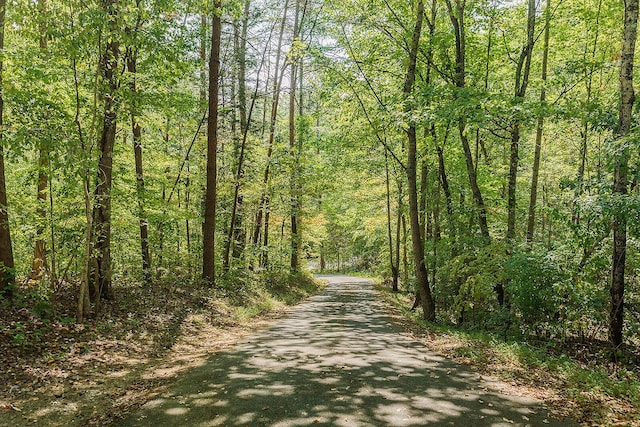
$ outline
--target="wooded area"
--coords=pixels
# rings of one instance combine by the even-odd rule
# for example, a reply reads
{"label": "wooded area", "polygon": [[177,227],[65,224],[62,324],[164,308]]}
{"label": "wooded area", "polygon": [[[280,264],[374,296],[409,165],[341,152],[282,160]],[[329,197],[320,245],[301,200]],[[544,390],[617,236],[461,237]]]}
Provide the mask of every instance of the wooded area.
{"label": "wooded area", "polygon": [[[251,275],[282,271],[353,269],[383,276],[395,290],[414,293],[426,320],[533,338],[584,343],[606,349],[615,360],[636,361],[640,337],[640,154],[634,90],[634,69],[638,0],[608,3],[598,0],[430,0],[424,1],[370,0],[217,0],[201,3],[170,0],[3,1],[0,7],[0,225],[1,292],[6,305],[30,294],[28,309],[46,317],[55,314],[58,294],[72,291],[77,300],[75,322],[97,318],[105,301],[118,300],[118,288],[193,283],[212,288],[234,288]],[[3,324],[4,336],[14,329]]]}

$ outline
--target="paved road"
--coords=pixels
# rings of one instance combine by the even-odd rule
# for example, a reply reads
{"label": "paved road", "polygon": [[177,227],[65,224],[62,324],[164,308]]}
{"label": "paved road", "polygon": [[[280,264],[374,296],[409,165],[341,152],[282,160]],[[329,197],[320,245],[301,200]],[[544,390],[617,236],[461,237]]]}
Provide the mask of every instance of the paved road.
{"label": "paved road", "polygon": [[548,419],[539,402],[520,397],[503,395],[496,391],[495,385],[467,368],[433,353],[401,332],[386,314],[371,283],[365,280],[341,276],[324,276],[330,285],[320,294],[295,308],[290,315],[247,339],[231,350],[213,355],[209,361],[180,378],[168,393],[146,404],[121,425],[126,426],[268,426],[272,427],[320,425],[333,426],[548,426],[566,426],[574,424]]}

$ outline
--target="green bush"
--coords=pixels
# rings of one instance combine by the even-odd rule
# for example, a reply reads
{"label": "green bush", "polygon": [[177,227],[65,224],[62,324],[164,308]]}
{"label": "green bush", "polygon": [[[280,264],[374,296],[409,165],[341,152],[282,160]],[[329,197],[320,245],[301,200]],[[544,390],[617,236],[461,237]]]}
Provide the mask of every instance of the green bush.
{"label": "green bush", "polygon": [[524,328],[537,328],[542,324],[546,324],[561,317],[561,310],[568,301],[571,291],[571,281],[553,260],[548,257],[533,253],[514,253],[506,263],[505,274],[508,281],[507,289],[515,316]]}

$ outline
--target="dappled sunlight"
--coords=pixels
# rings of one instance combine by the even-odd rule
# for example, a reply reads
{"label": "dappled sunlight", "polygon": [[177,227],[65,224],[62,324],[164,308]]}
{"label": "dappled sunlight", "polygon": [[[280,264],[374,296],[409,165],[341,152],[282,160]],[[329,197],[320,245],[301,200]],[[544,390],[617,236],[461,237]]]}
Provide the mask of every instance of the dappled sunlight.
{"label": "dappled sunlight", "polygon": [[371,284],[365,280],[332,278],[331,283],[324,292],[301,305],[286,318],[264,331],[248,338],[233,349],[217,354],[179,379],[171,394],[147,403],[121,426],[168,426],[183,425],[206,426],[294,426],[317,425],[348,426],[383,426],[464,425],[483,426],[518,425],[572,425],[566,421],[560,424],[548,418],[537,400],[503,395],[494,387],[497,383],[428,350],[398,330],[387,315]]}

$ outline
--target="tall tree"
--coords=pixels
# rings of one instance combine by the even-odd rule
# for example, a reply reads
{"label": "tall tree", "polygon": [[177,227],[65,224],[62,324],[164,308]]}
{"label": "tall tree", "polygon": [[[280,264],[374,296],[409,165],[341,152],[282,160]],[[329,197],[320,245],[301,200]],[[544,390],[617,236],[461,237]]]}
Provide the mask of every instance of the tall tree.
{"label": "tall tree", "polygon": [[537,123],[533,165],[528,216],[526,240],[529,244],[533,241],[535,225],[535,219],[538,183],[544,122],[544,110],[546,99],[546,88],[548,67],[550,22],[551,14],[550,0],[547,0],[545,12],[545,23],[543,47],[543,52],[541,77],[543,82],[540,94],[540,103],[541,111],[538,115]]}
{"label": "tall tree", "polygon": [[[417,146],[416,125],[412,119],[406,129],[408,141],[407,151],[408,155],[407,167],[409,206],[410,224],[413,250],[414,254],[414,267],[422,305],[424,320],[435,321],[435,305],[429,284],[428,274],[425,263],[423,234],[420,226],[417,181]],[[406,105],[406,113],[410,114],[412,110],[412,102],[410,98],[413,91],[416,73],[417,57],[424,16],[424,3],[420,0],[417,5],[416,14],[416,19],[409,52],[409,61],[403,89]]]}
{"label": "tall tree", "polygon": [[298,161],[298,155],[296,147],[296,94],[298,74],[299,69],[298,62],[300,59],[299,51],[300,13],[300,0],[296,0],[295,10],[295,14],[292,43],[289,54],[289,60],[291,64],[290,71],[289,114],[289,153],[292,160],[291,165],[290,190],[291,190],[291,211],[290,215],[291,227],[291,244],[290,265],[291,271],[297,271],[299,267],[300,237],[298,227],[298,214],[299,208],[297,175]]}
{"label": "tall tree", "polygon": [[[613,194],[622,204],[628,191],[628,179],[630,150],[628,136],[631,129],[633,107],[635,100],[633,81],[634,60],[637,32],[639,5],[638,0],[625,0],[622,48],[620,59],[620,100],[618,126],[616,131],[618,146],[615,153]],[[613,236],[612,273],[610,292],[609,339],[615,351],[623,344],[625,273],[627,242],[627,220],[625,211],[616,212],[613,224]]]}
{"label": "tall tree", "polygon": [[140,6],[140,0],[136,0],[136,4],[137,14],[134,28],[128,30],[131,45],[127,47],[127,55],[126,60],[127,70],[131,75],[129,85],[131,91],[130,110],[131,121],[133,140],[135,165],[136,179],[136,187],[138,202],[138,214],[143,276],[145,283],[150,284],[152,279],[151,270],[151,261],[149,240],[148,223],[145,211],[145,184],[143,166],[142,131],[140,124],[139,109],[139,95],[137,85],[137,64],[138,50],[137,41],[142,21]]}
{"label": "tall tree", "polygon": [[[239,47],[237,58],[238,66],[238,104],[241,130],[244,140],[244,135],[248,134],[249,122],[247,111],[246,82],[246,55],[248,28],[251,0],[245,0]],[[246,236],[243,222],[244,216],[244,198],[241,192],[236,199],[237,211],[236,218],[233,225],[233,231],[232,242],[233,246],[232,255],[234,259],[240,258],[244,252]],[[238,179],[242,179],[244,175],[244,167],[238,167]],[[255,97],[251,104],[253,105],[255,101]]]}
{"label": "tall tree", "polygon": [[[458,90],[463,90],[466,86],[466,50],[465,13],[466,0],[462,0],[456,1],[454,6],[450,0],[446,0],[446,4],[450,20],[453,27],[455,39],[455,73],[453,78],[454,84]],[[479,221],[480,231],[485,243],[489,243],[490,237],[487,220],[487,210],[482,193],[477,181],[477,174],[468,138],[466,118],[464,115],[460,115],[458,121],[459,135],[463,149],[469,182],[475,203]]]}
{"label": "tall tree", "polygon": [[[521,52],[516,63],[514,97],[515,104],[518,105],[523,102],[529,82],[532,55],[535,40],[536,0],[528,0],[528,9],[526,33],[526,41],[521,50]],[[508,213],[506,238],[510,241],[514,239],[516,234],[515,228],[516,222],[516,189],[519,158],[519,146],[521,134],[521,120],[516,112],[516,116],[511,124],[510,137],[511,140],[510,149],[509,172],[507,194],[507,209]]]}
{"label": "tall tree", "polygon": [[282,19],[276,51],[275,61],[273,75],[273,87],[270,118],[269,125],[269,131],[265,169],[263,179],[263,187],[255,220],[255,226],[253,236],[253,244],[257,246],[260,242],[261,230],[264,218],[264,247],[265,252],[261,258],[262,265],[266,267],[266,248],[268,241],[269,194],[268,190],[271,162],[271,158],[274,144],[280,93],[284,68],[280,69],[280,62],[282,50],[282,46],[289,4],[289,0],[285,0]]}
{"label": "tall tree", "polygon": [[[388,152],[385,148],[384,152],[385,154],[385,185],[387,221],[387,236],[389,248],[389,256],[390,268],[392,275],[392,288],[393,292],[398,292],[399,264],[398,265],[399,253],[399,231],[400,227],[397,223],[396,230],[396,250],[394,251],[392,228],[391,204],[390,178]],[[398,211],[400,211],[400,206],[398,206]]]}
{"label": "tall tree", "polygon": [[[594,75],[596,71],[596,57],[598,50],[600,35],[600,19],[602,11],[602,0],[598,0],[596,14],[594,23],[587,23],[589,31],[592,27],[594,32],[593,40],[586,40],[584,50],[583,61],[590,64],[585,71],[584,79],[585,83],[586,97],[585,102],[588,107],[592,103],[593,95]],[[577,171],[574,202],[574,211],[572,215],[572,222],[576,225],[580,225],[580,213],[576,203],[575,203],[583,193],[586,168],[590,136],[590,125],[588,115],[583,115],[582,122],[580,152],[580,162]],[[590,52],[590,58],[586,55]]]}
{"label": "tall tree", "polygon": [[[12,243],[10,232],[8,210],[5,174],[3,126],[4,120],[3,70],[3,58],[0,58],[0,295],[11,297],[15,274],[14,269],[14,263]],[[0,52],[4,53],[5,18],[6,14],[6,0],[0,0]]]}
{"label": "tall tree", "polygon": [[215,282],[215,234],[217,187],[217,161],[218,139],[218,97],[220,66],[221,27],[221,0],[215,0],[212,23],[211,46],[209,64],[209,91],[207,133],[207,157],[205,207],[203,231],[203,282],[213,286]]}
{"label": "tall tree", "polygon": [[[40,278],[43,274],[46,254],[46,242],[44,237],[47,211],[46,206],[48,181],[49,157],[49,153],[47,142],[43,141],[38,141],[38,156],[37,203],[38,223],[36,231],[36,236],[34,252],[31,271],[31,278],[35,280]],[[45,59],[47,54],[48,45],[47,30],[47,4],[46,0],[39,0],[38,5],[38,31],[39,47],[41,59]],[[54,269],[55,265],[50,267]]]}
{"label": "tall tree", "polygon": [[92,300],[97,301],[101,298],[112,298],[111,237],[111,207],[112,169],[113,156],[116,133],[117,111],[118,107],[116,99],[119,82],[119,51],[120,47],[118,37],[118,4],[116,0],[103,0],[102,7],[107,18],[108,34],[106,46],[100,62],[100,72],[103,83],[104,112],[101,136],[98,145],[101,154],[98,165],[97,182],[94,193],[95,202],[93,208],[92,233],[93,256],[91,280],[93,284],[90,289]]}
{"label": "tall tree", "polygon": [[[245,244],[244,230],[241,219],[236,218],[242,215],[243,198],[240,192],[244,175],[244,164],[247,147],[247,140],[249,133],[249,128],[258,96],[258,92],[260,88],[259,77],[256,82],[248,113],[241,113],[240,116],[243,130],[242,137],[238,151],[238,160],[235,178],[234,199],[232,207],[230,226],[228,233],[223,260],[223,268],[227,271],[230,265],[230,255],[233,247],[233,258],[240,258]],[[271,29],[266,47],[256,74],[260,75],[264,64],[267,60],[266,52],[275,28],[275,23]],[[240,103],[246,102],[246,95],[240,91],[239,98]],[[245,23],[249,12],[248,1],[245,4]],[[243,76],[241,87],[245,84]],[[243,30],[244,37],[246,37],[246,30]],[[239,74],[245,76],[242,70]]]}

